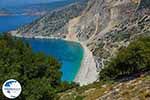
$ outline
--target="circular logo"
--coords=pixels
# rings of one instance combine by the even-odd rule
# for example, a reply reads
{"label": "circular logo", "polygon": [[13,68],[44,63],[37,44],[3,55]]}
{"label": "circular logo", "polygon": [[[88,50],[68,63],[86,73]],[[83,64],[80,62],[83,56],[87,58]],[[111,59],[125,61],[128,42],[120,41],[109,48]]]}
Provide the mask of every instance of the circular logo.
{"label": "circular logo", "polygon": [[19,82],[13,79],[9,79],[11,80],[8,80],[4,83],[2,87],[2,91],[5,96],[10,99],[14,99],[20,95],[22,88],[21,90],[21,86]]}

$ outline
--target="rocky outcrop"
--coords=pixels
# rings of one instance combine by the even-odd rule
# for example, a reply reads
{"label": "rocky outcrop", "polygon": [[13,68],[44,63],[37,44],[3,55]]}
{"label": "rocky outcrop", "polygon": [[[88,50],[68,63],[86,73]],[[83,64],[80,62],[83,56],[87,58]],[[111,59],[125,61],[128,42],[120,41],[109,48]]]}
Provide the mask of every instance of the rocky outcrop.
{"label": "rocky outcrop", "polygon": [[[136,37],[139,35],[145,35],[143,34],[149,35],[150,29],[150,13],[149,6],[145,6],[145,1],[147,0],[90,0],[87,5],[86,9],[84,10],[82,15],[77,17],[72,20],[70,20],[70,25],[68,26],[69,30],[72,30],[69,32],[76,34],[77,38],[81,41],[87,44],[88,48],[92,51],[95,58],[95,62],[97,63],[97,68],[101,68],[105,66],[111,57],[115,56],[115,55],[119,48],[123,46],[127,46],[129,43],[131,41]],[[141,9],[140,6],[144,6]]]}

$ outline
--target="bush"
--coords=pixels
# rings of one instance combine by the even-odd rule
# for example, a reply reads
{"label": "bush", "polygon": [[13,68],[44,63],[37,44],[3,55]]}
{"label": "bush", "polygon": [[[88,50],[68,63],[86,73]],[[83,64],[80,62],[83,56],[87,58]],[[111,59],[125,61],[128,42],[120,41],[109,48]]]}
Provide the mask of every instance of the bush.
{"label": "bush", "polygon": [[108,65],[108,66],[101,70],[100,75],[99,73],[100,77],[100,80],[109,80],[114,79],[120,76],[124,75],[128,75],[135,72],[142,70],[146,70],[150,69],[150,37],[143,37],[141,38],[140,38],[129,44],[130,45],[126,48],[124,48],[119,51],[117,56],[111,60],[111,61]]}

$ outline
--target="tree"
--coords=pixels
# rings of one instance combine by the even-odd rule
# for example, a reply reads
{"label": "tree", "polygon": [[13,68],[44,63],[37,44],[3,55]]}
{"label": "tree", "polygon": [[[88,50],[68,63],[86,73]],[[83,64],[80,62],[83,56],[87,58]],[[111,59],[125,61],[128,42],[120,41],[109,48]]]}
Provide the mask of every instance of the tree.
{"label": "tree", "polygon": [[117,58],[113,58],[109,64],[103,69],[102,70],[100,73],[100,80],[107,80],[114,79],[122,75],[126,75],[142,70],[149,70],[150,68],[150,37],[143,37],[141,38],[140,38],[136,40],[131,43],[130,44],[127,48],[124,48],[119,51],[117,56],[115,57]]}
{"label": "tree", "polygon": [[[22,92],[21,96],[20,96],[16,99],[21,100],[43,100],[52,99],[57,92],[62,89],[58,89],[59,86],[60,88],[61,80],[61,76],[62,74],[60,70],[60,63],[54,58],[50,56],[48,57],[41,53],[33,53],[31,47],[27,44],[23,43],[20,39],[14,39],[9,36],[1,36],[0,39],[0,85],[2,88],[2,85],[6,80],[11,79],[15,79],[19,81],[21,83],[23,91]],[[6,99],[0,91],[0,96],[1,100],[6,100]]]}

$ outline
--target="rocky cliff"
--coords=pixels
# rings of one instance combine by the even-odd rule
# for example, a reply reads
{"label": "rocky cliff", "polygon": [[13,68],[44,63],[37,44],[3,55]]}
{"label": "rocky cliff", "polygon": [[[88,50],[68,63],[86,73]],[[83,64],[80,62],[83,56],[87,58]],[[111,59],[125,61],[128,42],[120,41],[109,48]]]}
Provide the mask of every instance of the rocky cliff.
{"label": "rocky cliff", "polygon": [[150,1],[148,0],[88,0],[87,3],[83,2],[82,3],[74,4],[62,9],[55,11],[51,12],[51,13],[38,20],[32,24],[19,29],[17,34],[22,34],[25,36],[50,36],[54,37],[67,38],[72,40],[76,39],[84,43],[89,49],[93,54],[96,64],[98,71],[100,71],[100,69],[106,65],[110,58],[112,58],[121,47],[126,46],[133,40],[137,37],[143,35],[150,35]]}
{"label": "rocky cliff", "polygon": [[[136,1],[138,0],[93,0],[89,1],[87,6],[82,15],[77,17],[76,19],[78,23],[73,24],[71,27],[71,32],[69,33],[76,33],[77,38],[81,41],[85,42],[95,57],[95,61],[97,62],[97,67],[101,68],[103,66],[107,63],[112,56],[114,56],[118,49],[123,46],[127,46],[132,39],[138,35],[142,34],[143,35],[150,32],[150,13],[149,6],[144,6],[147,5],[145,4],[150,5],[148,1],[149,0]],[[72,22],[72,21],[73,20],[69,21]]]}

